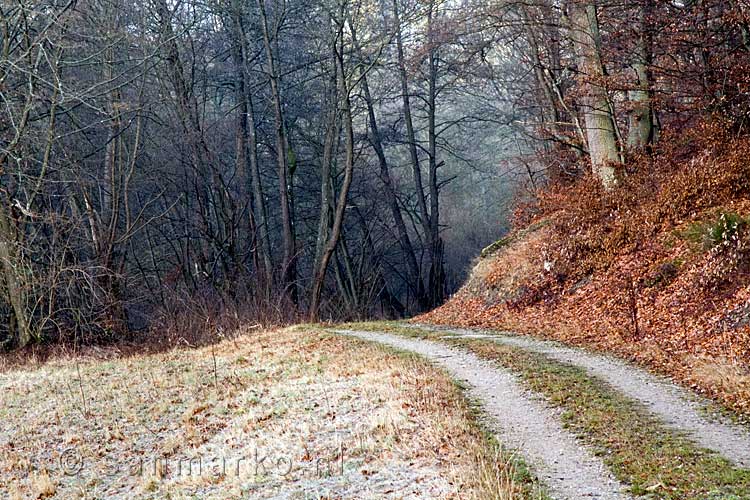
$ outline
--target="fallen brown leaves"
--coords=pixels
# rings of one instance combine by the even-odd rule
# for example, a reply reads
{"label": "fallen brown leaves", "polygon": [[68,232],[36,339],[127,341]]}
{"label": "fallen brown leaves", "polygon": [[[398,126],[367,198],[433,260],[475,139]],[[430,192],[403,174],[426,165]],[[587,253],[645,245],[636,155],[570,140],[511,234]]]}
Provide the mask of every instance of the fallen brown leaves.
{"label": "fallen brown leaves", "polygon": [[736,139],[721,123],[705,122],[682,140],[680,148],[659,151],[648,165],[637,165],[614,192],[603,192],[593,179],[584,179],[574,185],[556,186],[541,194],[533,211],[537,220],[546,219],[549,224],[512,242],[496,254],[481,261],[465,287],[446,304],[416,321],[507,329],[553,338],[606,351],[612,351],[671,376],[719,400],[741,413],[750,413],[750,229],[742,227],[709,250],[684,237],[685,232],[701,223],[715,226],[725,213],[750,216],[750,139]]}

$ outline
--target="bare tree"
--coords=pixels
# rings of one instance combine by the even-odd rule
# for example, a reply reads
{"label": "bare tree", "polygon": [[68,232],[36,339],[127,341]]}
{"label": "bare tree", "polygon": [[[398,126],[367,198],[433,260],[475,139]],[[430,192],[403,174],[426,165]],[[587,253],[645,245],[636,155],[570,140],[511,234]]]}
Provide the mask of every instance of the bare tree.
{"label": "bare tree", "polygon": [[[333,98],[329,104],[332,108],[326,136],[326,149],[330,151],[333,142],[332,135],[338,136],[338,127],[336,120],[338,100],[340,94],[342,121],[343,119],[345,152],[344,159],[344,176],[335,205],[331,231],[325,239],[320,256],[315,269],[309,309],[309,316],[311,321],[316,321],[318,317],[322,290],[329,264],[332,256],[339,242],[342,230],[349,192],[352,182],[354,166],[354,129],[352,115],[350,75],[346,71],[344,50],[346,46],[344,36],[346,2],[342,2],[339,7],[338,16],[332,16],[331,21],[335,27],[331,45],[335,67],[332,74],[337,78],[338,92],[333,92]],[[331,156],[329,152],[328,158],[324,157],[324,169],[330,168],[326,162]],[[321,204],[328,204],[325,193]],[[323,177],[328,177],[328,172],[324,172]],[[323,193],[328,190],[324,186]]]}
{"label": "bare tree", "polygon": [[274,112],[278,186],[279,201],[281,209],[282,241],[283,248],[281,281],[285,294],[289,294],[292,301],[297,303],[297,258],[296,241],[292,216],[290,197],[291,183],[288,160],[289,143],[288,143],[279,81],[280,77],[272,44],[272,38],[265,0],[257,0],[260,14],[260,21],[266,56],[267,75],[270,86]]}

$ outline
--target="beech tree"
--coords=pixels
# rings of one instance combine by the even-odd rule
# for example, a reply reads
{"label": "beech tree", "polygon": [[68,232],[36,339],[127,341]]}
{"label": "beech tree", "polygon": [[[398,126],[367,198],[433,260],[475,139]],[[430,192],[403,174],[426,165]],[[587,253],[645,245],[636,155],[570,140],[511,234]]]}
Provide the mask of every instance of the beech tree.
{"label": "beech tree", "polygon": [[601,40],[596,2],[573,0],[567,3],[568,27],[578,62],[578,69],[582,78],[584,96],[581,100],[589,153],[593,170],[606,188],[612,188],[617,182],[615,165],[621,161],[612,106],[606,85],[605,72],[601,51]]}
{"label": "beech tree", "polygon": [[635,38],[635,48],[632,58],[631,66],[635,75],[635,84],[633,89],[629,91],[628,96],[632,103],[632,109],[629,114],[628,135],[627,143],[630,148],[637,149],[644,148],[651,145],[655,142],[657,134],[657,120],[653,103],[653,84],[652,67],[653,35],[651,27],[653,12],[653,0],[640,0],[637,4],[637,18]]}

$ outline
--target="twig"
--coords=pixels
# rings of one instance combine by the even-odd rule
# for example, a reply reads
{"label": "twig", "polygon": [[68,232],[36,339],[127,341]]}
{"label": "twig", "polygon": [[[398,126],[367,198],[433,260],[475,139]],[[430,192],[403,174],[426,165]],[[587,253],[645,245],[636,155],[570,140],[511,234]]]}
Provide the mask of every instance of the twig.
{"label": "twig", "polygon": [[84,412],[84,416],[88,416],[89,413],[86,400],[86,396],[84,391],[80,369],[80,365],[77,359],[76,364],[76,368],[78,376],[79,386],[80,391],[83,405]]}
{"label": "twig", "polygon": [[213,361],[214,379],[215,388],[218,390],[218,378],[217,361],[215,351],[215,346],[212,342],[211,349],[212,357]]}
{"label": "twig", "polygon": [[631,322],[633,326],[633,336],[636,340],[640,339],[640,334],[638,322],[638,313],[637,294],[635,282],[631,276],[629,279],[629,302],[631,317]]}

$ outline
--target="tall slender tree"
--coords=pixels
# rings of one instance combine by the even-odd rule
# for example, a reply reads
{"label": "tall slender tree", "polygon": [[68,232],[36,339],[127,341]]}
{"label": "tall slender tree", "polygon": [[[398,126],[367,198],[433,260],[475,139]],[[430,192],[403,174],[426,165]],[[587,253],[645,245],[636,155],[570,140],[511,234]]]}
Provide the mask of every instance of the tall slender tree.
{"label": "tall slender tree", "polygon": [[614,119],[606,84],[606,75],[601,52],[601,40],[596,2],[587,0],[572,0],[567,3],[570,36],[578,59],[578,69],[581,75],[584,93],[582,100],[588,147],[592,168],[605,187],[609,189],[617,184],[616,166],[620,161],[619,147],[616,135]]}

